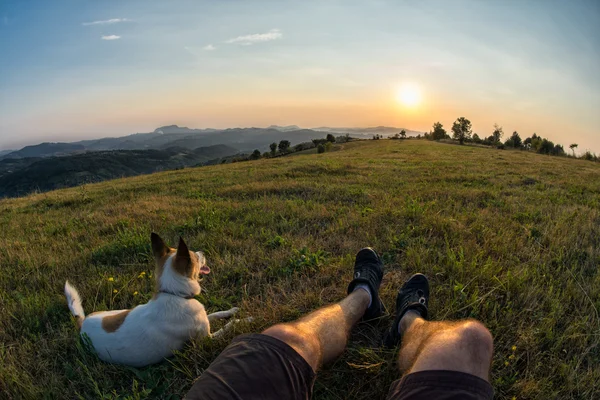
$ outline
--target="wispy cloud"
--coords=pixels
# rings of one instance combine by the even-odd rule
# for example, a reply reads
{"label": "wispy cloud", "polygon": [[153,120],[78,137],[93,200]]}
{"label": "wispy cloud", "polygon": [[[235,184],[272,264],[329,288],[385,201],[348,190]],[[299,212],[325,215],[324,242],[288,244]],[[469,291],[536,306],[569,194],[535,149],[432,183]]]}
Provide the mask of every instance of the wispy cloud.
{"label": "wispy cloud", "polygon": [[255,43],[270,41],[279,39],[283,36],[279,29],[273,29],[268,32],[264,33],[259,33],[240,36],[227,40],[226,43],[235,43],[245,45],[251,45]]}
{"label": "wispy cloud", "polygon": [[117,40],[121,38],[121,36],[115,35],[106,35],[101,37],[102,40]]}
{"label": "wispy cloud", "polygon": [[107,25],[114,24],[122,22],[131,22],[131,20],[127,18],[113,18],[115,19],[102,20],[87,22],[82,23],[83,26],[100,25]]}
{"label": "wispy cloud", "polygon": [[204,45],[203,50],[209,51],[212,51],[216,49],[216,47],[211,44],[209,44],[205,46]]}

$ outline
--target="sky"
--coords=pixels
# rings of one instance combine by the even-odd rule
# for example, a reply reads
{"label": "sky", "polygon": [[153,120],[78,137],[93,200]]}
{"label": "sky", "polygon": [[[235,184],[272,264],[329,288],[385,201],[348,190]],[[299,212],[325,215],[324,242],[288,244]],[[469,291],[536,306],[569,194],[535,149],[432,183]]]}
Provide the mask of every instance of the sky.
{"label": "sky", "polygon": [[11,149],[46,141],[55,142],[153,131],[158,126],[174,124],[196,128],[222,128],[296,124],[307,128],[323,126],[356,127],[387,125],[428,132],[434,122],[440,121],[449,130],[456,117],[465,116],[473,122],[473,131],[484,137],[492,134],[494,122],[504,127],[505,136],[517,130],[523,138],[536,133],[566,146],[577,142],[580,150],[600,151],[600,2],[596,0],[419,0],[272,0],[168,1],[0,0],[0,149]]}

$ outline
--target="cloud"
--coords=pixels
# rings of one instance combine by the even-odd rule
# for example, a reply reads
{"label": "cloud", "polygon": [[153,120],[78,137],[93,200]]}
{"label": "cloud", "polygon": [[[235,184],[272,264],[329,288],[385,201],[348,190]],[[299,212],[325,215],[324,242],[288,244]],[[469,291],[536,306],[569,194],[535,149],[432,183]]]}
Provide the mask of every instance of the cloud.
{"label": "cloud", "polygon": [[235,43],[243,45],[251,45],[255,43],[270,41],[279,39],[283,36],[279,29],[273,29],[268,32],[252,34],[241,36],[227,40],[226,43],[231,43],[229,44]]}
{"label": "cloud", "polygon": [[117,40],[121,38],[121,36],[115,35],[106,35],[101,37],[102,40]]}
{"label": "cloud", "polygon": [[211,44],[207,44],[209,45],[203,47],[203,50],[210,51],[212,51],[216,49],[216,47]]}
{"label": "cloud", "polygon": [[101,25],[105,25],[114,24],[122,22],[131,22],[131,20],[127,18],[113,18],[115,19],[101,20],[90,22],[85,22],[81,24],[84,26]]}

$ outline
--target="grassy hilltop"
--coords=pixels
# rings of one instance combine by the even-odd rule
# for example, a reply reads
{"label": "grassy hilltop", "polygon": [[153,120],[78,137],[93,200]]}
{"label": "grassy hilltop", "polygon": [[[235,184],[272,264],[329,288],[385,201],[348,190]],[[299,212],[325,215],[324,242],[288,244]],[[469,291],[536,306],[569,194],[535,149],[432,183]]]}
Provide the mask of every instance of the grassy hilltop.
{"label": "grassy hilltop", "polygon": [[[276,322],[287,321],[344,296],[356,251],[369,244],[383,254],[387,271],[381,296],[391,313],[400,282],[416,271],[429,275],[432,285],[432,319],[476,318],[484,322],[496,337],[492,379],[498,399],[600,398],[600,314],[600,164],[578,160],[416,140],[383,140],[347,143],[339,151],[183,170],[113,181],[0,202],[0,398],[166,398],[170,392],[180,397],[233,337],[195,342],[167,363],[139,370],[104,364],[83,349],[61,290],[67,277],[81,292],[85,311],[128,308],[151,298],[153,288],[149,233],[156,230],[172,245],[181,234],[193,250],[205,250],[212,272],[205,280],[199,298],[210,312],[236,306],[257,319],[252,325],[238,326],[237,333],[258,331]],[[343,357],[320,373],[315,388],[315,399],[382,399],[396,376],[395,352],[378,347],[377,341],[392,319],[386,315],[377,325],[359,324]]]}

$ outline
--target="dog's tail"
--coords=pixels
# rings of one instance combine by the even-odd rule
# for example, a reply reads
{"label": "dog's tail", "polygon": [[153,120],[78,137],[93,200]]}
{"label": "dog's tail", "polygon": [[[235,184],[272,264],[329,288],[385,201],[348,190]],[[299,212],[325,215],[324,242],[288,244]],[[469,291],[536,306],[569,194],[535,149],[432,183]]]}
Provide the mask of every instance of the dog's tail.
{"label": "dog's tail", "polygon": [[66,280],[64,289],[66,298],[67,298],[68,306],[72,314],[76,319],[79,329],[81,329],[83,322],[85,318],[85,314],[83,310],[82,303],[80,296],[76,289]]}

